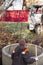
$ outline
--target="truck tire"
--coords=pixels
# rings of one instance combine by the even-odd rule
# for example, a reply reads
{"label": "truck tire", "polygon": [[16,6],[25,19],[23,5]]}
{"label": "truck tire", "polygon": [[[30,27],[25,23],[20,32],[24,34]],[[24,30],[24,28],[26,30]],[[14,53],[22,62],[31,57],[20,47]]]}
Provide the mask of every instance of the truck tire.
{"label": "truck tire", "polygon": [[38,34],[42,34],[43,32],[43,26],[39,25],[37,25],[35,29],[35,32]]}
{"label": "truck tire", "polygon": [[41,34],[41,26],[39,25],[38,24],[35,28],[36,35],[37,34]]}

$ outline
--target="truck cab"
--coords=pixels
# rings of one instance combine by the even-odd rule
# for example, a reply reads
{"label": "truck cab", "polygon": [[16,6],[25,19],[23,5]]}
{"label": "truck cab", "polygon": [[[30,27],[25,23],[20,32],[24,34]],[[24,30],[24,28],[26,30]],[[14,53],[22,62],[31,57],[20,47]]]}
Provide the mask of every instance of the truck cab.
{"label": "truck cab", "polygon": [[[30,10],[30,15],[28,19],[28,25],[27,28],[29,28],[29,30],[32,30],[33,31],[34,30],[37,34],[40,34],[43,31],[42,28],[43,28],[42,24],[43,25],[42,21],[41,21],[41,16],[43,18],[42,16],[42,9],[41,6],[39,6],[37,7],[37,5],[33,6],[33,8],[36,8],[34,10]],[[36,9],[36,10],[35,10]]]}

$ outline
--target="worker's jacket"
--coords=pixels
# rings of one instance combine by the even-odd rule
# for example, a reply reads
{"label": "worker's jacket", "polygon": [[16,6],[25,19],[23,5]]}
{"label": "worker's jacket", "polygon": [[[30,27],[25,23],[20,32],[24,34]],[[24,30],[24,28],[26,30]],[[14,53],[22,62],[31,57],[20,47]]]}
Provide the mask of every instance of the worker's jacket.
{"label": "worker's jacket", "polygon": [[31,58],[30,59],[30,55],[28,49],[21,46],[19,46],[15,49],[15,53],[12,53],[12,65],[25,65],[33,63],[35,60]]}

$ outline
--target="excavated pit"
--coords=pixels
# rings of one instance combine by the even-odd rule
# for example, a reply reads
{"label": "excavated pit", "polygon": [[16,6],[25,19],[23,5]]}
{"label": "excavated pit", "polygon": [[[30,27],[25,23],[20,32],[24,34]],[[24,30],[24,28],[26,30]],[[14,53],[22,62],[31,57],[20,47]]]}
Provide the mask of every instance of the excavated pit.
{"label": "excavated pit", "polygon": [[[11,65],[12,63],[11,57],[12,49],[12,48],[15,49],[18,44],[17,42],[17,44],[13,44],[6,46],[2,49],[2,64],[5,65]],[[43,48],[39,46],[37,46],[37,56],[39,60],[38,61],[33,63],[34,64],[29,64],[32,65],[36,65],[37,62],[38,64],[39,65],[43,65]],[[31,57],[35,58],[36,56],[36,45],[32,44],[27,44],[28,46]]]}

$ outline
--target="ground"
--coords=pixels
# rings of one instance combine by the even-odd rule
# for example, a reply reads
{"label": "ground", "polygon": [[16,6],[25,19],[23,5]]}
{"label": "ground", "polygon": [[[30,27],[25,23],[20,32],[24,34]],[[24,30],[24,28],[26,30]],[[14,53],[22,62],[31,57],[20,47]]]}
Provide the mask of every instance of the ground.
{"label": "ground", "polygon": [[0,0],[0,5],[2,5],[5,0]]}
{"label": "ground", "polygon": [[[43,44],[40,42],[43,42],[43,35],[41,34],[42,35],[37,35],[36,33],[28,31],[30,30],[28,29],[27,28],[27,23],[0,23],[0,45],[6,44],[5,45],[10,43],[8,42],[13,43],[20,42],[18,41],[22,38],[24,38],[28,44],[28,42],[41,45]],[[33,43],[36,42],[37,41],[37,43]],[[42,44],[39,44],[40,43]]]}

